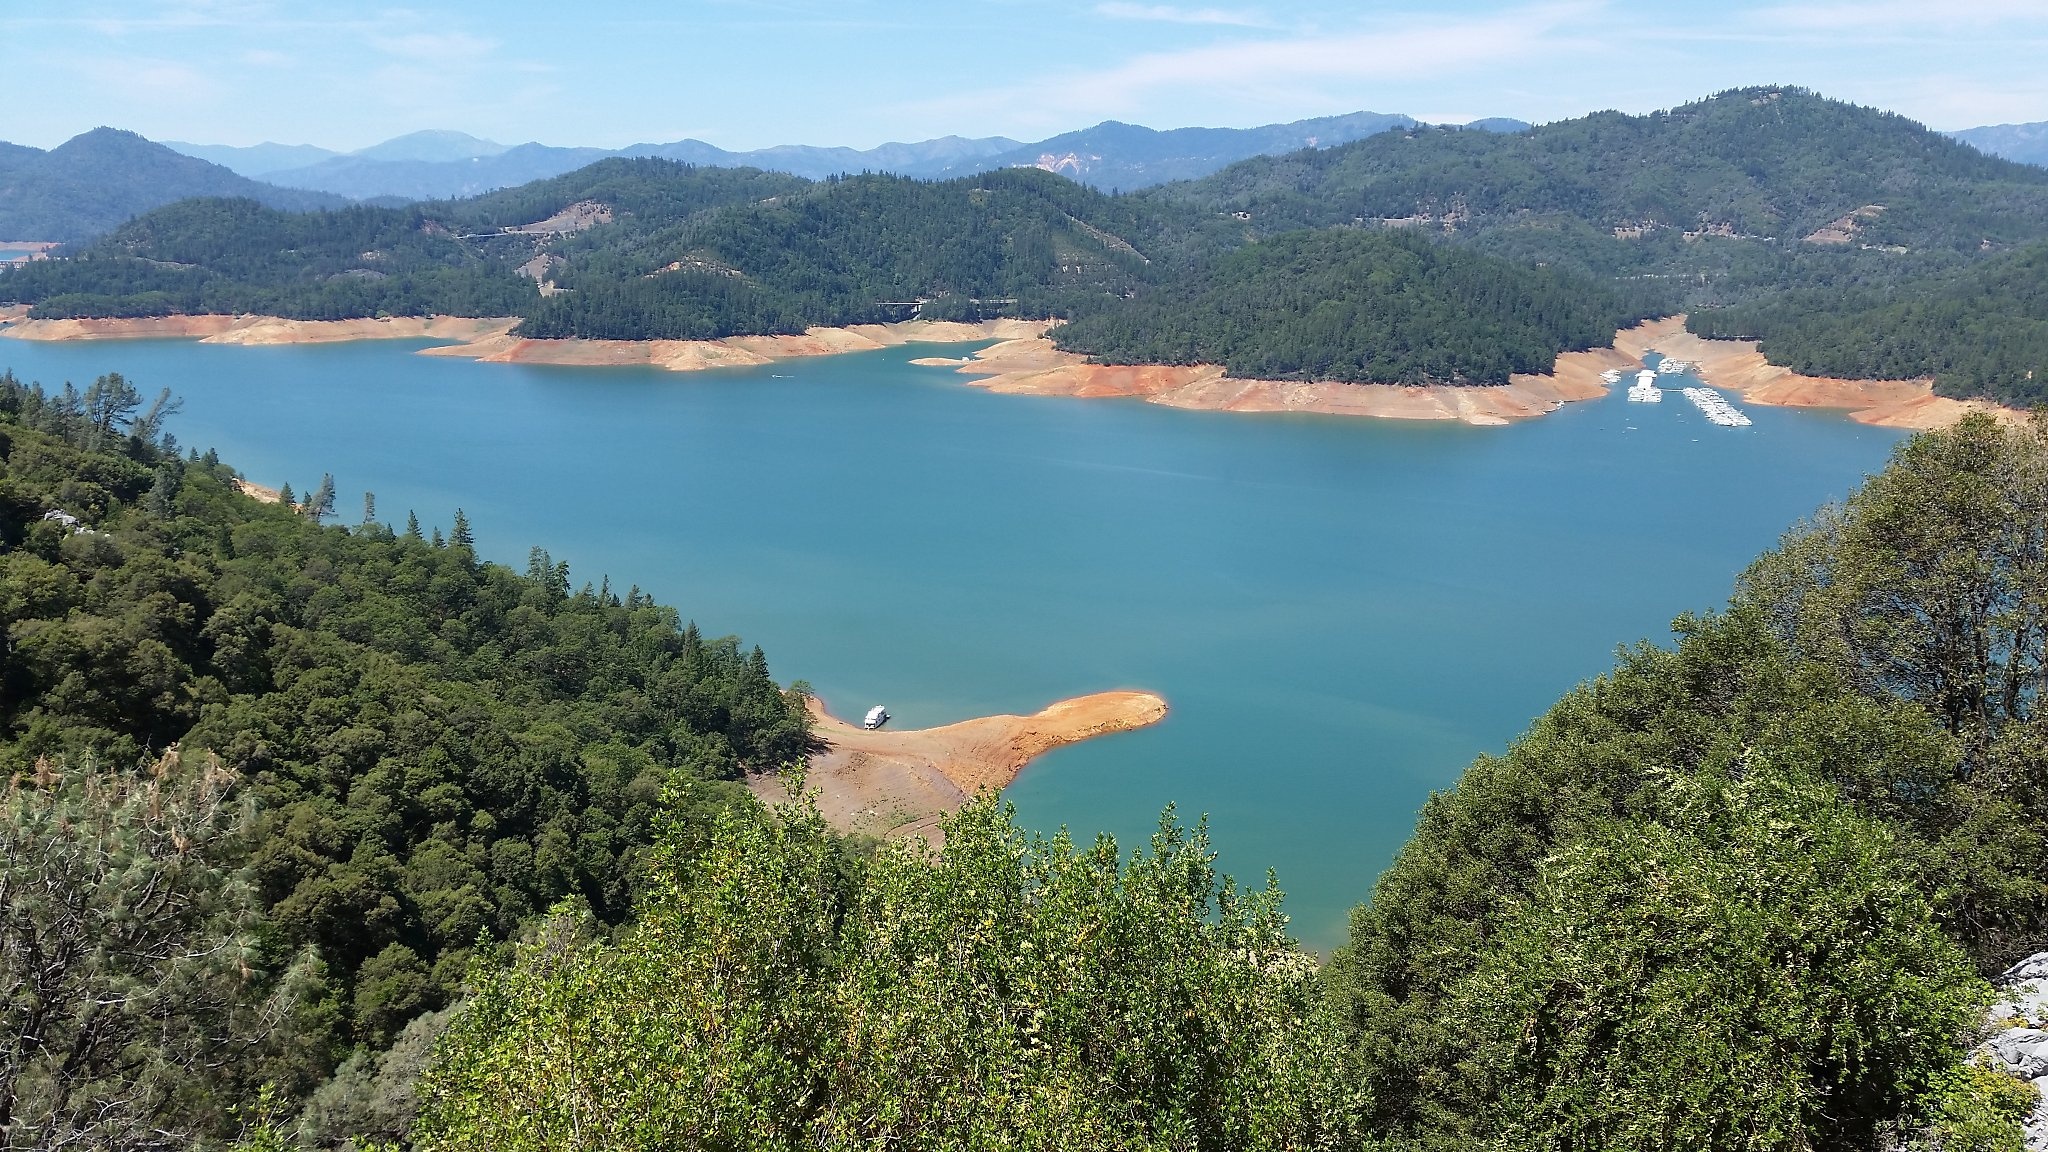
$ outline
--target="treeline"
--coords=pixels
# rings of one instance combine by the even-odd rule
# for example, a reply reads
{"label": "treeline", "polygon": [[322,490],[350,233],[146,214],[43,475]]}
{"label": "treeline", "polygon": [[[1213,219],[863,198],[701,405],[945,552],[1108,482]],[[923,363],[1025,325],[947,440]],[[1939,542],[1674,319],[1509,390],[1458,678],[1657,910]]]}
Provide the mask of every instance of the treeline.
{"label": "treeline", "polygon": [[533,282],[420,210],[357,206],[326,212],[298,213],[275,210],[249,200],[186,200],[138,217],[96,241],[71,258],[30,262],[0,275],[0,296],[33,305],[36,317],[260,313],[298,319],[340,319],[384,315],[516,315],[537,296]]}
{"label": "treeline", "polygon": [[[453,1000],[480,945],[508,939],[545,909],[569,906],[605,925],[629,918],[651,844],[682,840],[732,804],[753,804],[734,778],[802,759],[809,739],[801,692],[776,685],[759,650],[708,637],[638,590],[571,584],[567,567],[536,550],[525,573],[478,560],[460,511],[449,533],[332,522],[332,483],[313,486],[300,508],[261,504],[238,491],[234,474],[211,456],[180,455],[161,431],[167,403],[150,407],[117,375],[50,395],[0,376],[0,759],[12,784],[1,859],[0,968],[8,982],[0,1142],[10,1147],[157,1147],[136,1133],[228,1136],[262,1091],[294,1107],[350,1057],[360,1079],[410,1021]],[[158,936],[128,951],[111,945],[126,900],[148,910]]]}
{"label": "treeline", "polygon": [[1640,117],[1605,111],[1508,135],[1429,127],[1387,132],[1332,148],[1247,160],[1208,177],[1138,194],[1211,212],[1247,212],[1254,227],[1270,231],[1422,216],[1460,237],[1499,230],[1540,232],[1573,220],[1614,244],[1612,229],[1648,224],[1671,231],[1720,229],[1790,244],[1865,205],[1882,205],[1885,211],[1861,223],[1857,239],[1866,244],[1971,250],[1986,242],[2009,246],[2048,234],[2048,170],[1993,158],[1901,116],[1830,100],[1797,88],[1748,88]]}
{"label": "treeline", "polygon": [[1957,397],[1987,396],[2025,408],[2048,402],[2048,244],[2039,244],[1977,265],[1925,275],[1905,289],[1811,290],[1784,293],[1763,303],[1696,311],[1688,316],[1688,329],[1704,336],[1757,340],[1769,360],[1812,375],[1854,378],[1902,379],[1931,376],[1939,393]]}
{"label": "treeline", "polygon": [[1024,168],[935,184],[881,174],[834,178],[803,192],[657,227],[641,221],[621,234],[591,232],[555,247],[567,263],[556,279],[567,292],[541,301],[520,331],[536,337],[707,338],[909,318],[972,319],[1002,315],[1047,316],[1082,301],[1124,294],[1148,277],[1148,259],[1124,237],[1138,235],[1139,218],[1125,203],[1037,170]]}
{"label": "treeline", "polygon": [[1505,384],[1512,372],[1549,372],[1558,352],[1606,346],[1618,328],[1654,312],[1629,309],[1618,293],[1581,276],[1512,264],[1410,233],[1340,229],[1284,233],[1229,254],[1193,276],[1170,282],[1123,305],[1084,310],[1054,333],[1059,346],[1109,363],[1220,364],[1238,378],[1427,384]]}

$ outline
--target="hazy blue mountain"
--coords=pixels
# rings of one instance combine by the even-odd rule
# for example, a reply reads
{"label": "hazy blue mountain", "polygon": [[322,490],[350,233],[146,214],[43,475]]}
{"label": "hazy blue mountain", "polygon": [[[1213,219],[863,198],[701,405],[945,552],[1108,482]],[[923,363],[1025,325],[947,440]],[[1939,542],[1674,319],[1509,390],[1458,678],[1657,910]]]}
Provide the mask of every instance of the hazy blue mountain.
{"label": "hazy blue mountain", "polygon": [[357,158],[375,161],[414,162],[457,162],[500,155],[510,150],[508,146],[452,130],[423,130],[394,138],[348,154]]}
{"label": "hazy blue mountain", "polygon": [[961,175],[997,167],[1032,166],[1054,171],[1096,188],[1129,190],[1209,175],[1235,162],[1259,155],[1276,155],[1308,148],[1325,148],[1417,123],[1409,116],[1361,112],[1244,129],[1190,127],[1164,131],[1112,121],[953,166],[942,174]]}
{"label": "hazy blue mountain", "polygon": [[275,208],[295,210],[342,206],[341,198],[252,181],[226,168],[152,142],[131,132],[99,127],[48,151],[14,145],[0,146],[0,240],[75,241],[105,232],[153,208],[191,197],[246,197]]}
{"label": "hazy blue mountain", "polygon": [[1958,131],[1948,134],[1989,154],[2018,162],[2048,166],[2048,121],[2024,124],[2010,124],[1980,127]]}
{"label": "hazy blue mountain", "polygon": [[[1003,137],[971,138],[951,136],[911,143],[891,142],[867,149],[790,145],[735,152],[695,139],[633,145],[619,150],[554,147],[531,143],[509,148],[454,131],[421,132],[300,167],[266,171],[264,178],[278,184],[365,199],[394,196],[415,199],[457,198],[567,173],[605,156],[654,157],[707,166],[754,167],[817,179],[836,174],[875,171],[925,178],[947,178],[1015,165],[1042,167],[1096,187],[1133,189],[1206,175],[1247,157],[1336,145],[1415,122],[1406,116],[1363,112],[1246,129],[1184,128],[1164,131],[1113,122],[1029,144]],[[1513,132],[1528,127],[1517,121],[1485,121],[1480,126]]]}
{"label": "hazy blue mountain", "polygon": [[620,151],[621,155],[654,157],[701,165],[724,167],[753,167],[816,179],[837,174],[877,170],[918,177],[937,176],[960,164],[986,158],[1020,146],[1017,141],[1002,137],[971,139],[950,136],[914,143],[891,142],[869,149],[792,145],[783,145],[735,153],[692,138],[667,144],[637,144]]}
{"label": "hazy blue mountain", "polygon": [[163,141],[164,146],[185,155],[198,158],[227,168],[245,177],[260,178],[268,173],[311,165],[340,154],[331,150],[311,145],[296,145],[267,142],[251,146],[238,146],[195,144],[178,141]]}
{"label": "hazy blue mountain", "polygon": [[493,154],[453,160],[382,159],[363,153],[335,157],[307,167],[271,173],[265,178],[281,185],[321,191],[360,200],[395,197],[407,200],[447,199],[465,197],[563,174],[616,153],[597,148],[560,148],[531,143],[501,149]]}
{"label": "hazy blue mountain", "polygon": [[1531,130],[1534,125],[1517,119],[1502,117],[1492,117],[1472,121],[1461,126],[1467,129],[1473,129],[1506,134],[1513,134]]}

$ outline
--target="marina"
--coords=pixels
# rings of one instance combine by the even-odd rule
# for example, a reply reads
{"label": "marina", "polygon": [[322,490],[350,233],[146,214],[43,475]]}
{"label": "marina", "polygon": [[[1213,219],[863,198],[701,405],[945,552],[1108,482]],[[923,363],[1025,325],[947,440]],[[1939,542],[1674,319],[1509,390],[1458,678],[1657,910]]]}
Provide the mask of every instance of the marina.
{"label": "marina", "polygon": [[1634,403],[1660,403],[1663,398],[1663,391],[1656,384],[1658,372],[1646,369],[1637,374],[1636,381],[1629,389],[1627,395],[1628,401]]}
{"label": "marina", "polygon": [[1687,387],[1682,390],[1684,396],[1714,424],[1727,427],[1746,427],[1752,424],[1751,419],[1731,404],[1716,390],[1704,387]]}

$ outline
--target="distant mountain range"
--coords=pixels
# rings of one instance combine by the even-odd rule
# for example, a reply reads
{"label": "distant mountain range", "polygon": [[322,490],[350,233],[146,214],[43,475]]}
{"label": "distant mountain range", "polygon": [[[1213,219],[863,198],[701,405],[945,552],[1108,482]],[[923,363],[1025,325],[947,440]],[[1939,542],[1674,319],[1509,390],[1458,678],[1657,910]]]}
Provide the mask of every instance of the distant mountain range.
{"label": "distant mountain range", "polygon": [[103,233],[150,209],[192,197],[248,197],[274,208],[298,210],[340,206],[347,202],[339,196],[257,182],[219,166],[151,142],[131,132],[101,127],[80,135],[49,151],[0,142],[0,240],[73,241]]}
{"label": "distant mountain range", "polygon": [[2048,122],[1980,127],[1949,133],[1954,137],[1987,153],[2018,162],[2048,166]]}
{"label": "distant mountain range", "polygon": [[[449,131],[419,132],[345,155],[307,146],[267,143],[245,148],[170,142],[169,147],[275,184],[362,199],[441,199],[465,197],[567,173],[609,156],[652,157],[716,167],[754,167],[817,179],[836,174],[876,171],[929,179],[957,177],[1004,167],[1037,166],[1100,189],[1132,190],[1206,175],[1247,157],[1341,144],[1393,128],[1410,128],[1417,122],[1405,115],[1360,112],[1245,129],[1186,128],[1163,131],[1111,121],[1030,144],[1003,137],[971,138],[952,136],[912,143],[887,143],[871,149],[790,145],[734,152],[697,140],[638,144],[615,150],[530,144],[509,146]],[[1519,121],[1492,119],[1474,125],[1489,131],[1521,131],[1530,126]]]}

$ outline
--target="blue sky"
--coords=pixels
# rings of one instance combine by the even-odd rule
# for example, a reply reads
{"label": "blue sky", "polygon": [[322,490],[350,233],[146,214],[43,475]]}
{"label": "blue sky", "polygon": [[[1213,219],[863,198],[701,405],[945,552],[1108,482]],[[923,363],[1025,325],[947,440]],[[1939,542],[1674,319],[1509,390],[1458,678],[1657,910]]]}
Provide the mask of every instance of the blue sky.
{"label": "blue sky", "polygon": [[1400,112],[1440,121],[1502,114],[1542,122],[1605,107],[1644,112],[1747,83],[1791,83],[1903,112],[1941,129],[2048,118],[2048,1],[1789,0],[1659,3],[1324,0],[963,0],[888,4],[871,0],[478,0],[405,6],[217,0],[5,0],[0,7],[12,109],[0,137],[45,148],[98,124],[130,128],[154,138],[240,144],[269,140],[350,149],[420,128],[453,128],[502,141],[613,146],[694,136],[731,149],[790,143],[861,145],[953,134],[1035,138],[1113,118],[1156,126],[1248,125],[1359,110]]}

